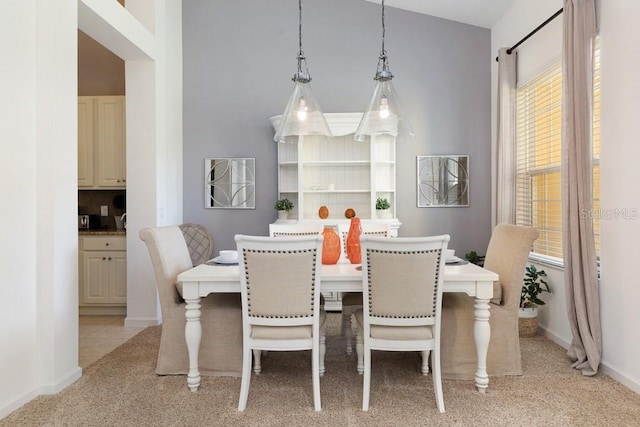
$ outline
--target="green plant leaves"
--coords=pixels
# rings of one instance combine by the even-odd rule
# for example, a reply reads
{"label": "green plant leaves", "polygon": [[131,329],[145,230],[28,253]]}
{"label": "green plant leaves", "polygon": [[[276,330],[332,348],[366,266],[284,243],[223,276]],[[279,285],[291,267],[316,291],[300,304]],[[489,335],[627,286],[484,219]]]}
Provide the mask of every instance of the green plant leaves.
{"label": "green plant leaves", "polygon": [[539,270],[532,264],[525,268],[525,274],[523,282],[523,286],[521,294],[520,303],[520,308],[532,308],[538,306],[545,305],[544,301],[539,298],[540,294],[544,292],[551,293],[548,283],[545,279],[547,277],[545,270]]}

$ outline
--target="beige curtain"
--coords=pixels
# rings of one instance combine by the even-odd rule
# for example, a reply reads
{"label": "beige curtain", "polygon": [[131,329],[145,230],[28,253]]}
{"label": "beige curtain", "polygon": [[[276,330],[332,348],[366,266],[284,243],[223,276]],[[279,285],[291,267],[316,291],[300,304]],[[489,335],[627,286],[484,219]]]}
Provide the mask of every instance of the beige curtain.
{"label": "beige curtain", "polygon": [[515,225],[515,163],[516,119],[516,52],[507,53],[507,48],[501,48],[498,53],[498,101],[497,114],[497,145],[496,198],[495,214],[496,224],[506,223]]}
{"label": "beige curtain", "polygon": [[593,57],[596,29],[594,0],[564,0],[563,59],[562,189],[564,274],[569,321],[572,333],[572,342],[567,354],[573,362],[572,367],[582,370],[583,375],[596,375],[600,363],[602,350],[598,283],[592,215],[585,214],[592,212],[592,114],[593,84]]}

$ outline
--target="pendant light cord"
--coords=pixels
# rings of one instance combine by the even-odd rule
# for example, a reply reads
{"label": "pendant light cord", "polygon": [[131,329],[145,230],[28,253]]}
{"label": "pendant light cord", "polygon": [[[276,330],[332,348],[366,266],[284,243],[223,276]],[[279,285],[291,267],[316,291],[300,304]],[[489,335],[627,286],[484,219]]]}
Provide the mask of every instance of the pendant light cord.
{"label": "pendant light cord", "polygon": [[386,31],[385,22],[385,13],[384,0],[382,0],[382,12],[381,16],[382,26],[382,43],[381,56],[382,56],[386,57],[385,44],[385,35]]}
{"label": "pendant light cord", "polygon": [[376,73],[374,80],[379,81],[385,81],[393,79],[393,75],[389,69],[387,59],[387,54],[385,48],[385,37],[386,33],[385,18],[385,0],[382,0],[382,12],[381,16],[382,26],[382,47],[378,62]]}
{"label": "pendant light cord", "polygon": [[302,44],[302,8],[301,4],[302,0],[299,0],[299,49],[299,56],[303,57]]}
{"label": "pendant light cord", "polygon": [[[306,60],[303,53],[302,48],[302,0],[298,0],[299,6],[299,26],[298,30],[299,40],[299,50],[297,58],[297,71],[294,75],[292,79],[293,81],[298,82],[307,83],[311,81],[311,77],[307,67]],[[304,72],[302,66],[304,62]]]}

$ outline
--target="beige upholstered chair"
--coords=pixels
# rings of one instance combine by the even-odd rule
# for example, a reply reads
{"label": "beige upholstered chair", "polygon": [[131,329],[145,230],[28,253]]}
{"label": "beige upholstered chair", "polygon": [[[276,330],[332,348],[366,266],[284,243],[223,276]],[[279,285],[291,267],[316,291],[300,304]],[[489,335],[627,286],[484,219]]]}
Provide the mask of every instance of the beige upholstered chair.
{"label": "beige upholstered chair", "polygon": [[213,248],[213,243],[211,235],[206,227],[199,224],[188,223],[185,223],[178,226],[182,232],[188,248],[191,259],[194,266],[201,264],[211,259]]}
{"label": "beige upholstered chair", "polygon": [[367,411],[369,406],[371,375],[371,350],[394,351],[419,351],[422,355],[422,372],[427,375],[429,353],[431,357],[433,382],[438,411],[445,412],[442,388],[440,365],[441,310],[443,285],[444,253],[448,245],[449,235],[429,237],[399,238],[361,237],[363,260],[362,264],[363,282],[363,300],[367,302],[361,310],[356,311],[355,315],[358,325],[356,349],[358,356],[358,368],[364,370],[362,410]]}
{"label": "beige upholstered chair", "polygon": [[[494,296],[490,304],[490,319],[491,335],[487,358],[487,372],[489,376],[522,375],[518,327],[518,309],[527,259],[532,246],[538,235],[538,231],[534,228],[502,224],[495,227],[488,246],[483,267],[499,274],[499,282],[494,283]],[[443,377],[450,379],[472,380],[475,376],[477,361],[474,337],[474,298],[461,293],[445,293],[443,300],[442,334],[445,338],[442,345],[442,363]]]}
{"label": "beige upholstered chair", "polygon": [[[345,338],[345,352],[352,355],[352,315],[357,310],[362,308],[362,293],[350,292],[352,293],[343,293],[341,296],[342,311],[341,326],[342,333]],[[378,222],[369,222],[361,224],[363,235],[371,236],[386,237],[390,237],[390,227],[388,223]],[[346,260],[346,242],[349,229],[351,223],[341,223],[338,227],[338,233],[341,239],[342,255]]]}
{"label": "beige upholstered chair", "polygon": [[269,224],[269,232],[271,237],[301,236],[317,235],[323,233],[324,226],[320,223],[312,223],[310,224]]}
{"label": "beige upholstered chair", "polygon": [[235,235],[239,257],[242,302],[243,332],[243,358],[242,378],[238,410],[245,411],[250,386],[252,353],[258,361],[261,351],[286,351],[311,350],[314,405],[316,411],[321,410],[320,387],[320,363],[321,357],[320,338],[326,316],[320,307],[320,281],[319,275],[323,236],[282,237],[263,237]]}
{"label": "beige upholstered chair", "polygon": [[[189,362],[185,338],[185,304],[176,285],[177,275],[193,266],[182,232],[178,226],[143,228],[138,235],[146,243],[154,270],[163,320],[161,338],[157,361],[156,374],[163,375],[187,374]],[[214,294],[201,299],[201,309],[202,338],[199,354],[199,370],[202,375],[215,376],[241,376],[242,336],[242,317],[240,294]]]}

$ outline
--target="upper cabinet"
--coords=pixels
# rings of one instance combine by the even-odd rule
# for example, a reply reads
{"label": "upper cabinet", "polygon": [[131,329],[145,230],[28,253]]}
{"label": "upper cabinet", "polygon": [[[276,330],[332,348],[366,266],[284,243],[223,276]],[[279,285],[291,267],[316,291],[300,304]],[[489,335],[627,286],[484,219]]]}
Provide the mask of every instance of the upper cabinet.
{"label": "upper cabinet", "polygon": [[[390,202],[390,212],[384,220],[392,223],[392,228],[397,228],[400,222],[395,218],[396,196],[396,185],[395,138],[391,136],[373,136],[362,142],[354,142],[354,134],[363,113],[330,113],[325,116],[333,134],[332,138],[317,136],[304,136],[292,137],[290,142],[278,143],[278,197],[290,199],[295,206],[289,217],[299,221],[320,220],[319,212],[320,206],[326,206],[330,214],[323,222],[331,224],[347,221],[345,211],[351,207],[362,220],[377,220],[376,207],[376,199],[383,198]],[[276,129],[281,120],[282,116],[271,117],[272,126]]]}
{"label": "upper cabinet", "polygon": [[78,187],[85,188],[116,189],[126,187],[126,150],[125,127],[125,96],[80,96],[78,100]]}

